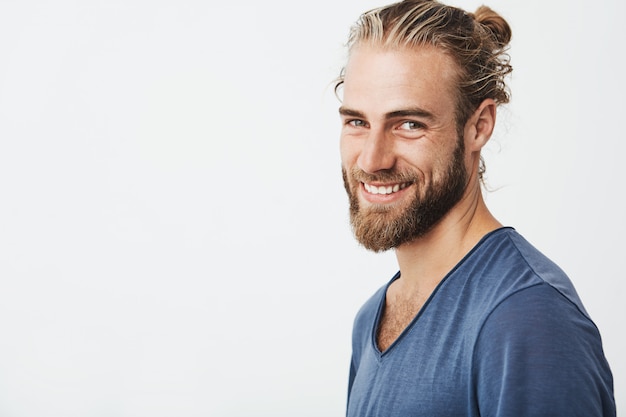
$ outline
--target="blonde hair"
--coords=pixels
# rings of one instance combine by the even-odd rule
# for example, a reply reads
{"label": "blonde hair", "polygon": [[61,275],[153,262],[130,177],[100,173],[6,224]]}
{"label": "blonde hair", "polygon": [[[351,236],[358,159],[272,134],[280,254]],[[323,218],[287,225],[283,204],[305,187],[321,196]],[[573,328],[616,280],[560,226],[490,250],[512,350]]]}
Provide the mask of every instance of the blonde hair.
{"label": "blonde hair", "polygon": [[[451,55],[458,65],[457,125],[461,130],[468,119],[484,99],[491,98],[498,104],[507,103],[509,99],[509,93],[504,79],[512,70],[506,50],[512,34],[509,24],[498,14],[486,6],[481,6],[472,14],[458,8],[445,5],[434,0],[406,0],[363,13],[351,30],[347,45],[350,51],[355,45],[366,43],[389,47],[411,47],[423,45],[431,45],[442,49]],[[336,91],[343,82],[343,70],[335,87]]]}

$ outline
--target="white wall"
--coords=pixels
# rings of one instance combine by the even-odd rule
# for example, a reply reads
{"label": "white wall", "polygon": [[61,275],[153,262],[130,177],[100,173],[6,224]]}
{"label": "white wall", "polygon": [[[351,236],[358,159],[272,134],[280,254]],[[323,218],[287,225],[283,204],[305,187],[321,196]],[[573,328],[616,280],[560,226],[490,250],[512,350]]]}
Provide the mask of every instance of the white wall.
{"label": "white wall", "polygon": [[[367,0],[299,2],[246,0],[215,5],[199,0],[0,1],[0,416],[47,416],[343,416],[352,318],[364,299],[395,272],[394,254],[373,255],[356,246],[348,227],[346,200],[340,179],[336,101],[329,86],[344,62],[343,44],[349,27],[361,11],[384,3]],[[514,226],[568,272],[603,335],[607,357],[614,369],[617,402],[626,404],[625,275],[622,270],[626,234],[623,155],[626,148],[623,128],[626,87],[620,62],[626,36],[623,1],[556,2],[494,0],[487,3],[507,17],[514,29],[512,103],[500,114],[500,126],[486,155],[491,187],[488,202],[502,222]],[[481,2],[457,0],[454,4],[473,10]]]}

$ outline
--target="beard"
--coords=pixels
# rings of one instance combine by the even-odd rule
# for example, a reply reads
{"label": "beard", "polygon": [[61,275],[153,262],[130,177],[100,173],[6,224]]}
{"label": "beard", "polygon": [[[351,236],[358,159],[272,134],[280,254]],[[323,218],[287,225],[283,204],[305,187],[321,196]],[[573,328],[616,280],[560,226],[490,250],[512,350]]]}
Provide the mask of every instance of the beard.
{"label": "beard", "polygon": [[[352,182],[350,182],[346,169],[342,168],[344,185],[349,198],[351,225],[356,239],[366,248],[375,252],[383,252],[422,237],[430,231],[462,198],[467,184],[468,174],[464,162],[464,141],[460,138],[442,178],[427,185],[423,184],[417,175],[409,172],[398,172],[393,169],[382,171],[375,174],[368,174],[355,166],[349,173]],[[359,203],[358,195],[362,182],[377,182],[386,183],[410,183],[414,190],[414,195],[408,206],[374,205],[368,208],[362,208]]]}

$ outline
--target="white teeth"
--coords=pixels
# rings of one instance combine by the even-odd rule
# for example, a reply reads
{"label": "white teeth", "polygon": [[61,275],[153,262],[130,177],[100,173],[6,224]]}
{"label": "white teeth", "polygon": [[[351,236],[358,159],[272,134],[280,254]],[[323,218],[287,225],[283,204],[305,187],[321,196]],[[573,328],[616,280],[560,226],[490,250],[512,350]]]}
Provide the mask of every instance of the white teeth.
{"label": "white teeth", "polygon": [[404,188],[409,184],[405,183],[386,186],[376,186],[365,183],[364,182],[364,186],[367,191],[372,194],[379,194],[386,195],[394,193]]}

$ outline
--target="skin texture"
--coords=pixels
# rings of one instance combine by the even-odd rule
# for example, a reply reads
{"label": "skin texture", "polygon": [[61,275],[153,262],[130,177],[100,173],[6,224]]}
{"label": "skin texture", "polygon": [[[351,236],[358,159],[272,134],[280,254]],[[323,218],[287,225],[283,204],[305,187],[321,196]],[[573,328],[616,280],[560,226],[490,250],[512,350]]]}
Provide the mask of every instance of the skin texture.
{"label": "skin texture", "polygon": [[[496,119],[496,103],[486,98],[465,123],[460,137],[456,119],[456,62],[442,50],[430,46],[390,49],[362,43],[353,47],[346,67],[343,88],[343,100],[340,110],[342,125],[340,150],[346,189],[355,206],[351,211],[352,226],[361,221],[360,227],[374,228],[373,236],[384,232],[390,223],[406,223],[420,232],[393,243],[402,276],[389,287],[383,319],[378,334],[379,349],[384,350],[395,340],[417,313],[438,283],[485,234],[501,226],[489,212],[482,197],[478,172],[480,152],[491,136]],[[416,202],[428,200],[430,195],[435,205],[428,203],[415,212]],[[383,193],[371,193],[371,186],[382,187]],[[369,247],[374,250],[387,250],[387,247]],[[398,192],[386,193],[395,186]],[[357,238],[362,238],[355,226]],[[361,241],[367,248],[369,242]]]}

